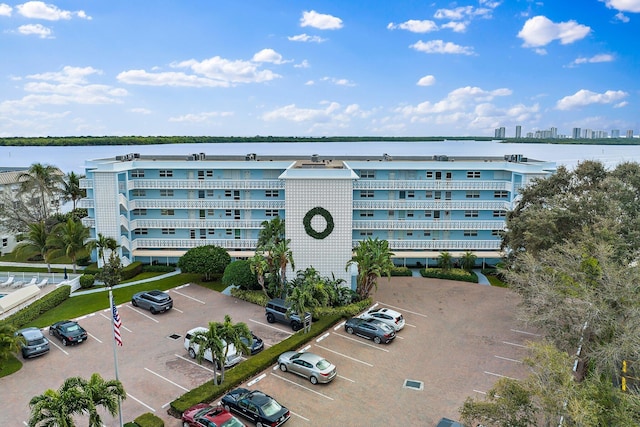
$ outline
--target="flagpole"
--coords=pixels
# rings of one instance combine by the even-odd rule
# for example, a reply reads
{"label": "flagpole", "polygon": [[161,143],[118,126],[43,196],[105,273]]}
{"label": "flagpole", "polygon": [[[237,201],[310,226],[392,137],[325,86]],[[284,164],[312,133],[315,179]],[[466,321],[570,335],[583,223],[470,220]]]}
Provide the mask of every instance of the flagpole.
{"label": "flagpole", "polygon": [[[119,381],[118,362],[117,356],[117,352],[115,324],[115,319],[113,315],[114,308],[115,304],[113,300],[112,289],[113,288],[109,287],[109,302],[112,314],[111,316],[113,333],[114,334],[114,338],[112,342],[113,348],[114,361],[115,371],[115,377],[116,381]],[[122,398],[118,397],[118,401],[119,423],[120,427],[123,427],[123,420],[121,403],[121,399]]]}

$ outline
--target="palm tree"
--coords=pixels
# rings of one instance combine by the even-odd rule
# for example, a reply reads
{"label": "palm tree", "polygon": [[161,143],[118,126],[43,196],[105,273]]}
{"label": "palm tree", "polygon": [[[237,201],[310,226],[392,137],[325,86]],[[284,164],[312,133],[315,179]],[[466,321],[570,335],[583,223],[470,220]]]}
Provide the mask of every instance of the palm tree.
{"label": "palm tree", "polygon": [[357,265],[358,270],[357,285],[356,291],[361,299],[367,298],[372,290],[377,288],[377,280],[385,274],[389,279],[394,265],[391,257],[393,254],[389,249],[388,241],[368,238],[365,240],[359,241],[357,246],[354,249],[354,255],[351,260],[347,262],[346,269],[348,270],[351,265]]}
{"label": "palm tree", "polygon": [[89,229],[83,226],[80,221],[75,221],[70,217],[66,223],[61,223],[56,226],[47,240],[48,245],[51,249],[48,254],[50,258],[66,255],[73,263],[73,272],[76,273],[77,267],[77,260],[78,256],[87,252],[90,245],[89,241],[90,233]]}
{"label": "palm tree", "polygon": [[471,272],[475,265],[475,264],[477,257],[476,255],[469,251],[466,251],[460,258],[461,266],[465,271],[470,272]]}
{"label": "palm tree", "polygon": [[209,322],[208,329],[205,331],[196,331],[191,338],[190,343],[197,344],[196,361],[201,364],[207,351],[210,351],[214,362],[214,384],[218,385],[222,383],[222,376],[219,380],[216,369],[220,368],[224,369],[225,349],[223,343],[218,334],[218,328],[217,324],[213,322]]}
{"label": "palm tree", "polygon": [[78,376],[66,379],[62,386],[57,390],[48,389],[41,395],[33,397],[29,403],[31,410],[31,415],[28,424],[29,427],[75,427],[73,416],[83,414],[92,405],[82,388],[81,380]]}
{"label": "palm tree", "polygon": [[319,305],[318,301],[314,298],[314,288],[311,281],[304,281],[297,286],[293,287],[289,295],[287,296],[286,301],[290,303],[290,306],[287,314],[297,313],[301,320],[303,333],[309,332],[311,327],[311,318],[307,324],[307,317],[306,313],[310,311],[315,306]]}
{"label": "palm tree", "polygon": [[278,241],[277,244],[270,246],[270,255],[279,271],[280,285],[279,295],[283,295],[285,290],[286,282],[286,273],[287,265],[291,263],[291,267],[294,271],[295,268],[292,251],[289,247],[290,239]]}
{"label": "palm tree", "polygon": [[65,175],[62,182],[63,186],[61,192],[63,201],[66,202],[72,201],[73,205],[73,211],[77,210],[76,209],[77,201],[86,196],[86,191],[80,187],[80,180],[86,177],[83,175],[78,175],[74,172],[70,172],[69,174]]}
{"label": "palm tree", "polygon": [[122,383],[117,380],[104,380],[98,373],[94,373],[88,382],[84,381],[82,385],[83,389],[88,401],[92,403],[92,407],[88,409],[89,415],[89,427],[100,427],[104,425],[96,409],[98,407],[103,407],[107,412],[113,416],[117,415],[119,408],[120,401],[126,399],[126,395]]}
{"label": "palm tree", "polygon": [[14,250],[15,254],[19,257],[30,257],[34,255],[40,255],[47,264],[47,268],[49,273],[51,272],[51,268],[48,255],[49,247],[47,243],[50,234],[48,229],[43,220],[37,223],[33,223],[28,225],[29,230],[24,239],[18,244]]}
{"label": "palm tree", "polygon": [[20,338],[15,336],[15,331],[11,324],[4,322],[0,322],[0,370],[3,366],[5,361],[12,357],[14,353],[20,351]]}
{"label": "palm tree", "polygon": [[96,247],[98,252],[98,257],[102,259],[103,265],[106,264],[105,251],[107,250],[111,251],[115,251],[119,246],[115,238],[111,237],[107,237],[100,233],[98,233],[98,238],[91,244]]}
{"label": "palm tree", "polygon": [[[235,324],[233,324],[231,317],[227,314],[224,319],[224,323],[216,323],[218,337],[226,343],[222,360],[226,361],[229,345],[233,344],[238,351],[241,351],[245,354],[249,354],[250,350],[242,340],[243,337],[250,342],[252,338],[251,332],[246,324],[242,322]],[[224,382],[225,370],[224,363],[221,363],[221,382]]]}
{"label": "palm tree", "polygon": [[452,256],[449,252],[445,251],[439,255],[438,260],[438,265],[442,270],[443,272],[447,272],[451,270],[453,266],[453,258]]}
{"label": "palm tree", "polygon": [[44,165],[40,163],[35,163],[25,172],[19,175],[18,180],[20,184],[19,194],[25,194],[32,193],[38,196],[39,202],[39,216],[42,220],[46,220],[50,215],[50,202],[54,201],[56,194],[59,193],[62,182],[62,173],[57,167],[49,165]]}
{"label": "palm tree", "polygon": [[258,282],[262,288],[266,296],[270,297],[265,286],[265,276],[269,270],[269,265],[266,258],[265,259],[264,253],[258,250],[252,258],[250,258],[250,266],[251,270],[257,277]]}
{"label": "palm tree", "polygon": [[284,239],[285,235],[285,221],[278,216],[269,221],[263,221],[261,224],[263,228],[260,231],[257,246],[260,247],[264,247],[277,244],[280,241]]}

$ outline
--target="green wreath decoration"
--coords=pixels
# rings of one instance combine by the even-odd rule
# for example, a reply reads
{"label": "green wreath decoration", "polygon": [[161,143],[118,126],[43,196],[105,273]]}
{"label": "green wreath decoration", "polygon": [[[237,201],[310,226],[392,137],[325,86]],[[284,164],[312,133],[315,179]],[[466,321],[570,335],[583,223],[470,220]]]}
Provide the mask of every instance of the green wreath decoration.
{"label": "green wreath decoration", "polygon": [[[307,212],[304,217],[303,222],[304,228],[306,233],[311,237],[320,240],[324,239],[331,234],[334,228],[334,223],[333,218],[329,211],[321,207],[314,207]],[[312,219],[317,215],[321,215],[326,221],[326,226],[324,230],[320,231],[316,231],[311,224]]]}

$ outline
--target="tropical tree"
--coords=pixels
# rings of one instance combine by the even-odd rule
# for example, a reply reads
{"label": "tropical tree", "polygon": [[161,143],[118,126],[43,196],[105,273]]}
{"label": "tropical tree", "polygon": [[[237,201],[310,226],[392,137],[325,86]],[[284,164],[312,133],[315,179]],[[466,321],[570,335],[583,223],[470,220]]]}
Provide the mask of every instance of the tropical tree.
{"label": "tropical tree", "polygon": [[287,314],[297,313],[301,319],[304,333],[309,332],[311,327],[311,316],[307,317],[304,313],[310,312],[316,307],[329,305],[331,298],[331,292],[328,288],[326,282],[312,266],[305,270],[297,272],[297,277],[291,283],[291,287],[286,299],[290,304]]}
{"label": "tropical tree", "polygon": [[47,264],[48,273],[52,272],[48,256],[49,248],[47,243],[50,233],[44,221],[28,224],[28,233],[25,235],[23,240],[15,247],[14,252],[18,257],[30,257],[34,255],[39,255]]}
{"label": "tropical tree", "polygon": [[89,416],[89,427],[102,427],[104,424],[97,410],[100,406],[113,416],[117,415],[119,410],[120,402],[127,397],[121,382],[117,380],[105,380],[97,373],[93,373],[88,382],[83,380],[82,387],[84,393],[88,401],[92,405],[88,408]]}
{"label": "tropical tree", "polygon": [[443,272],[446,272],[450,271],[453,267],[454,258],[453,257],[448,251],[443,251],[445,252],[441,252],[438,258],[438,267],[442,269]]}
{"label": "tropical tree", "polygon": [[121,261],[119,255],[115,252],[111,252],[110,257],[108,262],[103,265],[102,269],[98,272],[96,276],[98,280],[102,281],[107,288],[111,288],[118,285],[121,281],[122,277],[122,268]]}
{"label": "tropical tree", "polygon": [[269,247],[270,252],[270,256],[273,260],[275,265],[278,267],[279,287],[279,295],[283,295],[286,287],[286,270],[288,265],[290,264],[293,271],[295,268],[292,251],[289,247],[290,239],[281,240],[277,243]]}
{"label": "tropical tree", "polygon": [[105,257],[106,251],[115,251],[118,247],[117,241],[112,237],[105,236],[98,232],[98,238],[94,241],[92,243],[98,251],[98,257],[102,259],[103,265],[107,262]]}
{"label": "tropical tree", "polygon": [[82,225],[82,223],[69,218],[66,223],[61,223],[56,226],[47,240],[47,245],[51,248],[47,255],[51,258],[61,256],[66,256],[72,261],[73,267],[73,272],[76,273],[77,267],[77,260],[78,256],[87,253],[92,243],[89,241],[90,233],[89,229]]}
{"label": "tropical tree", "polygon": [[285,221],[278,216],[268,221],[261,222],[262,228],[259,233],[257,247],[265,247],[269,246],[276,245],[285,238]]}
{"label": "tropical tree", "polygon": [[219,329],[217,324],[214,322],[209,322],[207,330],[199,330],[195,332],[190,340],[190,343],[197,344],[196,360],[200,365],[205,358],[206,351],[210,351],[214,362],[214,384],[217,385],[221,384],[223,379],[221,373],[220,377],[217,373],[217,369],[224,369],[225,351],[225,346],[221,338],[218,333]]}
{"label": "tropical tree", "polygon": [[21,347],[20,342],[21,342],[20,338],[15,336],[15,329],[8,323],[4,322],[0,322],[0,371],[4,365],[4,363],[12,357],[14,353],[19,352]]}
{"label": "tropical tree", "polygon": [[462,269],[468,272],[471,272],[474,268],[477,257],[476,255],[469,251],[467,251],[460,257],[460,261]]}
{"label": "tropical tree", "polygon": [[269,265],[265,256],[264,253],[259,250],[256,250],[255,254],[250,260],[250,266],[251,270],[256,276],[259,284],[267,297],[271,297],[270,296],[265,285],[266,274],[268,274],[269,269]]}
{"label": "tropical tree", "polygon": [[40,212],[39,217],[45,221],[50,216],[51,212],[50,208],[51,202],[55,202],[63,182],[61,171],[56,167],[39,163],[34,163],[27,171],[19,175],[18,180],[20,184],[19,194],[35,194],[39,201]]}
{"label": "tropical tree", "polygon": [[225,372],[224,362],[228,355],[228,351],[231,344],[239,351],[241,351],[245,354],[249,354],[250,351],[247,345],[243,342],[242,338],[244,338],[250,342],[252,338],[251,332],[245,323],[241,322],[234,324],[229,314],[225,315],[223,323],[216,323],[217,335],[221,340],[227,344],[224,346],[223,355],[221,366],[221,382],[224,382]]}
{"label": "tropical tree", "polygon": [[236,286],[244,290],[255,290],[260,289],[255,273],[251,269],[251,260],[237,260],[232,262],[226,267],[221,280],[222,284],[226,286]]}
{"label": "tropical tree", "polygon": [[86,196],[86,191],[80,187],[80,180],[86,177],[83,175],[78,175],[74,172],[69,172],[71,173],[65,175],[62,182],[62,187],[61,191],[62,199],[65,203],[71,201],[73,204],[73,211],[77,210],[76,209],[78,200],[79,200]]}
{"label": "tropical tree", "polygon": [[197,273],[203,276],[204,281],[211,281],[216,276],[221,276],[227,266],[231,261],[231,257],[225,249],[221,247],[212,245],[206,245],[190,249],[178,260],[178,267],[185,273]]}
{"label": "tropical tree", "polygon": [[348,270],[353,264],[357,265],[358,271],[356,291],[361,299],[367,298],[372,290],[377,288],[377,280],[384,275],[390,279],[392,270],[394,266],[391,257],[393,254],[389,249],[388,241],[384,240],[380,240],[376,237],[375,239],[368,238],[358,242],[358,244],[354,249],[354,255],[351,260],[347,262],[346,269]]}

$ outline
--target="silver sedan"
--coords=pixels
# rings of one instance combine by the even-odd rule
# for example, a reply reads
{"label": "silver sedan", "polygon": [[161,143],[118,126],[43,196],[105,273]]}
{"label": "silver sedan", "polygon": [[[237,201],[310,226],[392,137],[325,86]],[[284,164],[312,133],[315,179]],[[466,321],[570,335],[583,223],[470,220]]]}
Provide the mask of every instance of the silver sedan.
{"label": "silver sedan", "polygon": [[313,384],[322,383],[327,383],[333,380],[337,372],[335,366],[322,357],[313,353],[288,351],[281,354],[278,359],[278,363],[281,371],[285,372],[289,371],[306,378]]}

